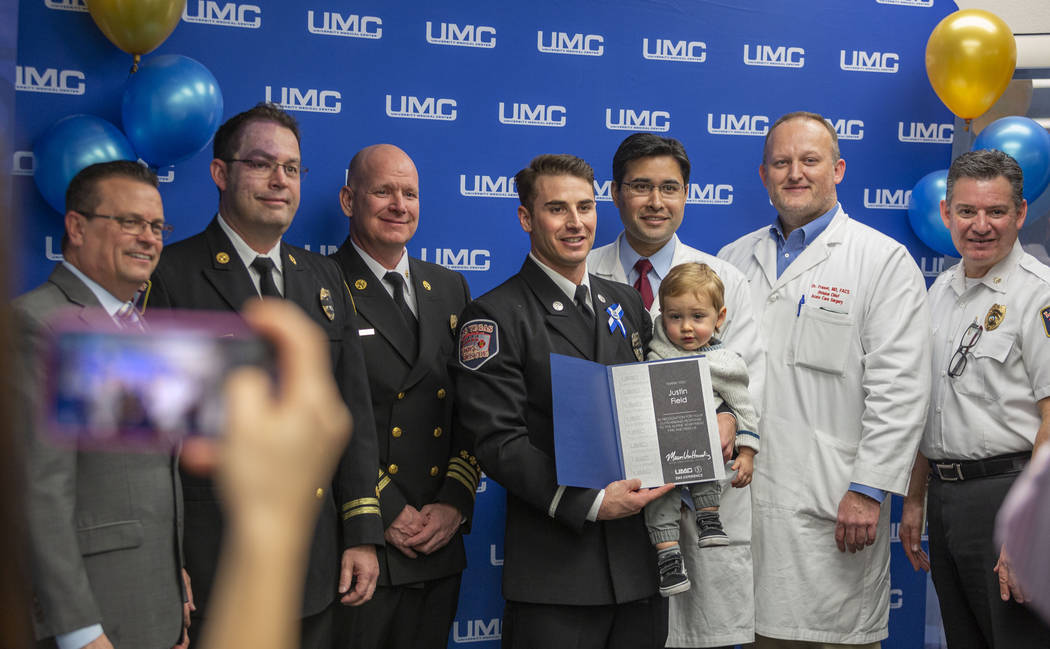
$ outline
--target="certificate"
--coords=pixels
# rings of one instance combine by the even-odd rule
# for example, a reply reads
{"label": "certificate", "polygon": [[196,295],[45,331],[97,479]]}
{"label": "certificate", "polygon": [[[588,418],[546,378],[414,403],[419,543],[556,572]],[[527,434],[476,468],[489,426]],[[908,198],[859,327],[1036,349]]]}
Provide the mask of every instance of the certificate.
{"label": "certificate", "polygon": [[639,478],[644,488],[670,484],[683,484],[722,479],[725,475],[717,426],[708,360],[703,355],[665,360],[609,366],[573,357],[551,354],[551,368],[556,466],[559,485],[600,488],[616,480]]}

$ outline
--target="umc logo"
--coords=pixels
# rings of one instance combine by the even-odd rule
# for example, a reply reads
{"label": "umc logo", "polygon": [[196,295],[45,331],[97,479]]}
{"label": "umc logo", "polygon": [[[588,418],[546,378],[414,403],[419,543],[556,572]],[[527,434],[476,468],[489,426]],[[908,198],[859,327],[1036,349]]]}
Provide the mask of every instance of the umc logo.
{"label": "umc logo", "polygon": [[479,619],[470,620],[466,620],[461,632],[460,620],[454,621],[453,632],[453,640],[456,644],[498,640],[501,638],[501,627],[502,623],[501,618],[492,618],[487,621]]}
{"label": "umc logo", "polygon": [[35,157],[32,151],[21,150],[13,153],[11,170],[12,175],[21,176],[32,176],[35,172]]}
{"label": "umc logo", "polygon": [[386,115],[395,118],[423,119],[447,121],[454,121],[457,116],[457,104],[455,100],[447,98],[440,98],[426,97],[421,100],[414,96],[400,96],[400,108],[394,110],[392,103],[393,96],[388,94],[386,98]]}
{"label": "umc logo", "polygon": [[839,120],[825,119],[835,130],[840,140],[862,140],[864,135],[864,123],[862,120],[848,119],[837,119]]}
{"label": "umc logo", "polygon": [[211,25],[255,29],[261,26],[261,9],[258,5],[244,4],[239,5],[231,2],[221,4],[213,0],[198,0],[195,15],[189,15],[190,5],[189,1],[183,11],[182,18],[185,22]]}
{"label": "umc logo", "polygon": [[899,142],[950,144],[953,138],[953,124],[943,123],[944,124],[933,123],[911,122],[906,136],[905,131],[905,122],[899,122],[898,135]]}
{"label": "umc logo", "polygon": [[326,11],[321,13],[321,25],[317,26],[314,10],[308,10],[308,32],[318,34],[369,39],[380,39],[382,35],[382,21],[379,17],[350,14],[344,18],[340,13]]}
{"label": "umc logo", "polygon": [[718,127],[714,126],[714,114],[708,113],[707,127],[708,133],[723,135],[764,136],[769,129],[769,118],[762,115],[748,115],[720,114]]}
{"label": "umc logo", "polygon": [[615,122],[613,116],[613,109],[607,107],[605,123],[607,129],[614,130],[648,131],[653,132],[667,132],[670,128],[670,114],[666,111],[648,109],[639,111],[635,111],[631,109],[618,109]]}
{"label": "umc logo", "polygon": [[596,201],[605,202],[612,202],[611,193],[611,180],[601,181],[595,179],[593,183],[593,187]]}
{"label": "umc logo", "polygon": [[595,56],[602,56],[604,52],[604,39],[602,35],[577,33],[572,35],[564,32],[549,32],[549,43],[544,44],[544,31],[537,31],[537,47],[540,52],[560,54]]}
{"label": "umc logo", "polygon": [[864,192],[864,207],[870,209],[894,209],[907,210],[911,194],[910,190],[899,189],[895,190],[880,188],[870,189],[865,187]]}
{"label": "umc logo", "polygon": [[434,34],[432,21],[426,21],[426,39],[428,43],[440,45],[473,47],[482,48],[494,48],[496,44],[496,31],[494,27],[469,25],[460,26],[455,23],[440,23],[438,34]]}
{"label": "umc logo", "polygon": [[499,123],[514,125],[526,125],[550,127],[563,127],[566,123],[566,110],[565,106],[552,105],[548,106],[543,104],[533,105],[522,103],[512,103],[510,116],[507,114],[505,102],[499,102]]}
{"label": "umc logo", "polygon": [[[924,257],[919,258],[919,267],[924,277],[929,278],[936,278],[945,270],[945,266],[946,257],[942,256],[934,257]],[[928,538],[924,534],[923,539]],[[893,529],[891,524],[891,530]]]}
{"label": "umc logo", "polygon": [[265,97],[267,102],[277,103],[282,109],[292,111],[330,113],[341,113],[341,95],[338,91],[310,89],[303,91],[294,87],[280,87],[280,101],[275,101],[272,96],[272,86],[265,86]]}
{"label": "umc logo", "polygon": [[504,565],[504,559],[497,554],[497,546],[494,544],[490,544],[490,552],[489,559],[492,566],[498,567]]}
{"label": "umc logo", "polygon": [[518,198],[514,177],[502,176],[492,177],[485,175],[473,175],[473,187],[467,188],[468,178],[465,174],[460,174],[460,194],[467,197],[517,198]]}
{"label": "umc logo", "polygon": [[83,95],[85,88],[85,76],[83,72],[70,69],[60,70],[53,68],[45,68],[42,72],[31,66],[16,66],[15,90],[21,91],[73,95]]}
{"label": "umc logo", "polygon": [[87,12],[88,10],[85,0],[45,0],[45,5],[48,9],[57,10],[70,11]]}
{"label": "umc logo", "polygon": [[490,267],[490,251],[483,249],[464,249],[456,250],[445,248],[432,248],[432,256],[428,260],[427,249],[423,248],[420,255],[421,261],[430,261],[455,271],[487,271]]}
{"label": "umc logo", "polygon": [[675,41],[664,39],[653,39],[653,48],[650,48],[649,39],[645,38],[643,42],[643,58],[653,60],[693,62],[699,63],[706,61],[706,43],[698,41],[687,41],[683,40]]}
{"label": "umc logo", "polygon": [[765,66],[795,68],[803,68],[805,61],[805,49],[798,47],[773,46],[764,44],[754,45],[755,54],[750,54],[750,45],[745,43],[743,58],[745,65],[754,66]]}
{"label": "umc logo", "polygon": [[934,0],[876,0],[876,3],[880,4],[913,6],[920,7],[932,7],[934,3]]}
{"label": "umc logo", "polygon": [[731,205],[733,201],[733,186],[728,184],[711,184],[701,185],[697,183],[691,183],[689,186],[689,192],[686,201],[687,204],[725,205]]}
{"label": "umc logo", "polygon": [[840,69],[848,71],[856,71],[890,73],[897,73],[899,68],[899,54],[892,52],[872,52],[852,50],[852,58],[847,63],[847,50],[840,50]]}

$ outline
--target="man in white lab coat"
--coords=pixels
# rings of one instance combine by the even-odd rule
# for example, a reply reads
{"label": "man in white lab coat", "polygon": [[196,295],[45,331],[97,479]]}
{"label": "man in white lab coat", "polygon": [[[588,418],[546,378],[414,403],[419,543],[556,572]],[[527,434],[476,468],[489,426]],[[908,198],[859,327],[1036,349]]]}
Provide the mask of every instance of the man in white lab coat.
{"label": "man in white lab coat", "polygon": [[[675,232],[683,221],[691,165],[684,147],[678,140],[647,133],[629,135],[614,153],[611,194],[625,228],[615,241],[590,252],[587,262],[590,273],[605,279],[632,284],[639,290],[654,322],[661,311],[657,297],[662,279],[674,265],[689,262],[706,263],[724,283],[727,318],[717,335],[729,349],[741,355],[747,364],[750,393],[758,404],[765,366],[746,277],[732,264],[681,242]],[[721,518],[731,542],[726,548],[698,550],[695,541],[681,544],[688,572],[693,576],[691,590],[671,598],[668,647],[719,647],[754,641],[754,607],[751,548],[751,488],[729,488],[727,478],[721,499]],[[682,539],[696,539],[697,533],[692,512],[682,517]],[[724,440],[730,446],[734,439],[735,423],[730,415],[720,415],[720,428],[726,428]]]}
{"label": "man in white lab coat", "polygon": [[845,172],[834,129],[819,114],[800,112],[782,116],[768,132],[759,173],[779,216],[772,223],[726,246],[718,255],[738,266],[748,278],[768,359],[762,416],[763,444],[753,484],[757,648],[876,646],[888,635],[889,587],[889,493],[904,494],[925,419],[929,388],[928,314],[923,277],[906,249],[896,241],[849,218],[838,203],[836,189]]}

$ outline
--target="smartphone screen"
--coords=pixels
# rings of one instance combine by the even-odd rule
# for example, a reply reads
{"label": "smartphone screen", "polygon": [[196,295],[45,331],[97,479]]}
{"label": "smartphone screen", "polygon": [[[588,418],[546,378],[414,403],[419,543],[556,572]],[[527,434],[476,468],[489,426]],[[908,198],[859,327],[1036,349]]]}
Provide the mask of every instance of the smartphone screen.
{"label": "smartphone screen", "polygon": [[273,370],[272,351],[235,315],[195,311],[151,316],[146,331],[117,330],[112,327],[90,327],[80,319],[57,322],[47,361],[48,374],[44,416],[49,430],[57,440],[84,446],[155,449],[170,446],[186,435],[219,436],[224,426],[223,383],[232,369],[245,365],[253,365]]}

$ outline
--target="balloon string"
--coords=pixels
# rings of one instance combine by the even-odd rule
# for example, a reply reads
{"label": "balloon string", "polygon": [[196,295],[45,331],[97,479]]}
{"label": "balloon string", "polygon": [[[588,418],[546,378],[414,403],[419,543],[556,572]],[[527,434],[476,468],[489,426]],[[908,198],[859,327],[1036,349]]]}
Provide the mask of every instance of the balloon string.
{"label": "balloon string", "polygon": [[129,74],[133,74],[137,72],[139,64],[141,58],[139,54],[133,54],[133,64]]}

